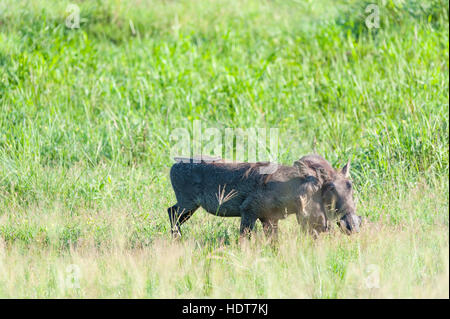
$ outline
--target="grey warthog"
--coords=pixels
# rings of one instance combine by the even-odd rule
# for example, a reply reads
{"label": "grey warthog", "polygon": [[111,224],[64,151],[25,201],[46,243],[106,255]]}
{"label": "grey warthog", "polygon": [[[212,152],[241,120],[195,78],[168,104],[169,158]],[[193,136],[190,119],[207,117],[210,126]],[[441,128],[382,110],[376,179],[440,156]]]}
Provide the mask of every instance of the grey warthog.
{"label": "grey warthog", "polygon": [[327,161],[318,155],[308,155],[295,162],[293,166],[278,165],[269,175],[265,169],[270,163],[265,162],[251,163],[242,163],[228,162],[220,159],[212,160],[184,158],[173,165],[170,172],[171,182],[178,202],[168,209],[173,237],[181,235],[180,226],[191,217],[200,206],[211,214],[224,217],[241,217],[240,235],[250,234],[258,218],[262,222],[265,235],[277,235],[278,221],[290,214],[296,214],[298,222],[304,229],[314,234],[327,231],[331,221],[336,221],[340,228],[348,234],[359,231],[361,220],[355,213],[352,184],[349,179],[350,161],[340,171],[334,170]]}

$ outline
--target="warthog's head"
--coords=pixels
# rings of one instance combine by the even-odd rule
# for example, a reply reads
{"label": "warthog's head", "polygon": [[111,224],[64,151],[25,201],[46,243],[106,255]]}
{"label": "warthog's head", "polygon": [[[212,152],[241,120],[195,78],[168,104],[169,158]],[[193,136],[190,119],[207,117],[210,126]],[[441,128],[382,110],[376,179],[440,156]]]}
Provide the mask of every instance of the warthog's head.
{"label": "warthog's head", "polygon": [[295,163],[300,167],[300,172],[306,175],[313,176],[316,180],[318,192],[321,192],[324,213],[329,221],[336,220],[338,225],[346,234],[357,233],[360,229],[362,218],[356,215],[356,210],[353,195],[353,188],[352,183],[349,178],[350,174],[350,161],[339,171],[333,169],[329,163],[319,156],[314,155],[310,155],[304,157]]}
{"label": "warthog's head", "polygon": [[348,234],[359,232],[362,219],[361,217],[356,215],[356,210],[353,197],[353,188],[352,183],[349,179],[350,161],[345,165],[341,170],[335,174],[333,179],[323,184],[322,191],[324,203],[329,219],[338,219],[338,224],[343,231]]}

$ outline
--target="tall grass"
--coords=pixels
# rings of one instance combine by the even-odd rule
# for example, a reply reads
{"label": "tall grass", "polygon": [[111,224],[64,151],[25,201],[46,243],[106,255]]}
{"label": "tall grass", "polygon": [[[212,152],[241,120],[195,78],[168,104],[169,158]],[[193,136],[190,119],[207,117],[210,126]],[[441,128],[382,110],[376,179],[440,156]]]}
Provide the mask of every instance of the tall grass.
{"label": "tall grass", "polygon": [[[72,1],[80,7],[81,21],[79,30],[65,27],[67,1],[21,1],[5,0],[0,3],[0,297],[292,297],[323,298],[348,297],[448,297],[448,234],[449,121],[448,104],[448,1],[380,1],[380,29],[369,29],[364,25],[366,1],[147,1]],[[359,214],[366,218],[362,233],[348,238],[336,231],[314,240],[302,236],[293,217],[280,222],[281,241],[275,248],[262,238],[259,224],[254,242],[246,249],[237,244],[239,219],[219,219],[199,210],[183,227],[183,239],[172,243],[166,209],[176,202],[168,177],[170,165],[170,133],[179,126],[192,131],[192,122],[199,119],[205,127],[279,127],[280,162],[288,164],[314,149],[339,168],[351,157]],[[79,288],[66,283],[72,272],[71,265],[77,265]],[[379,288],[368,288],[367,282],[374,270],[379,273]]]}

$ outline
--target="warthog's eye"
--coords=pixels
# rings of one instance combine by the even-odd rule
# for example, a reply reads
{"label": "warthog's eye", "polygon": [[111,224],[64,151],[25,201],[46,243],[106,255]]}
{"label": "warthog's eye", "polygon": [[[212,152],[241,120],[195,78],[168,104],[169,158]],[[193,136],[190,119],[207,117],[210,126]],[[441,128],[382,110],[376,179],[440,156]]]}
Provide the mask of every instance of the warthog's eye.
{"label": "warthog's eye", "polygon": [[346,182],[346,187],[349,189],[353,188],[352,187],[352,183],[349,181]]}

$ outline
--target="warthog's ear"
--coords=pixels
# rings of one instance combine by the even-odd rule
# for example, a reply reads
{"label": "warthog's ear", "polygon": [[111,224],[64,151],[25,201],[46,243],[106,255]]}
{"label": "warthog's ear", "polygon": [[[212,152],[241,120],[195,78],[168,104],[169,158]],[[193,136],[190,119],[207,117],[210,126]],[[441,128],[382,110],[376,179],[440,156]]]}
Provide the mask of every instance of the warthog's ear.
{"label": "warthog's ear", "polygon": [[345,166],[341,169],[341,174],[345,176],[344,177],[348,178],[350,175],[350,159],[349,159]]}

